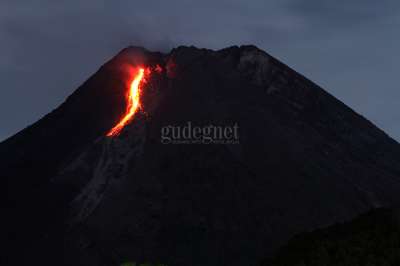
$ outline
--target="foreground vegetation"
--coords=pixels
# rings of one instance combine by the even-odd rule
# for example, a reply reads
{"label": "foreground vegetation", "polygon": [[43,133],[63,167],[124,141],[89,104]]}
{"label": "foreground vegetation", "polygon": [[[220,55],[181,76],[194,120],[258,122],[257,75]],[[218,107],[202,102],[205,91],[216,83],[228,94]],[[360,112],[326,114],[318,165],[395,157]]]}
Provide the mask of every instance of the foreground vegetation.
{"label": "foreground vegetation", "polygon": [[400,231],[399,220],[397,212],[385,209],[379,209],[363,215],[348,223],[334,225],[327,228],[308,233],[301,234],[292,239],[289,243],[278,251],[275,257],[265,260],[261,266],[370,266],[396,266],[400,265]]}
{"label": "foreground vegetation", "polygon": [[156,264],[146,263],[142,263],[138,264],[134,262],[126,262],[120,265],[123,266],[168,266],[164,264]]}

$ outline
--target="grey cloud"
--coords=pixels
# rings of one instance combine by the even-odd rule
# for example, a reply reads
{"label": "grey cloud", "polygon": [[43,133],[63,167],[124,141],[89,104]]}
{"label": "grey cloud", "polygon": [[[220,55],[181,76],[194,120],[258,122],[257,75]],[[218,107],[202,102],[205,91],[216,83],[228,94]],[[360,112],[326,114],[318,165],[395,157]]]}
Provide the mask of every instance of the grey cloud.
{"label": "grey cloud", "polygon": [[315,28],[321,28],[321,30],[358,26],[364,23],[370,24],[373,23],[377,23],[379,20],[386,19],[391,16],[397,16],[400,9],[400,6],[397,0],[384,0],[380,1],[368,0],[340,0],[336,1],[326,0],[287,0],[286,5],[287,9],[294,15],[302,16]]}

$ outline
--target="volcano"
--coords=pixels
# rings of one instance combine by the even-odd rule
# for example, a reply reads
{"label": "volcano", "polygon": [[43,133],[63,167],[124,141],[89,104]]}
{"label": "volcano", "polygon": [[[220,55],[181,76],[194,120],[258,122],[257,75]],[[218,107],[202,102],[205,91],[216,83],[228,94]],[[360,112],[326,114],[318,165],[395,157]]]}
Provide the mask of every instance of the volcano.
{"label": "volcano", "polygon": [[[274,252],[295,234],[350,219],[373,208],[398,206],[400,202],[400,145],[371,123],[315,84],[268,54],[254,46],[236,46],[216,51],[180,46],[167,54],[149,51],[139,47],[128,47],[104,65],[56,109],[37,122],[0,144],[0,173],[5,189],[2,193],[6,207],[2,216],[3,265],[31,264],[36,265],[70,265],[101,266],[120,265],[125,262],[159,262],[172,266],[256,265],[266,256]],[[185,129],[189,124],[204,133],[206,128],[230,128],[234,126],[238,130],[235,142],[219,143],[177,142],[163,143],[165,129]]]}

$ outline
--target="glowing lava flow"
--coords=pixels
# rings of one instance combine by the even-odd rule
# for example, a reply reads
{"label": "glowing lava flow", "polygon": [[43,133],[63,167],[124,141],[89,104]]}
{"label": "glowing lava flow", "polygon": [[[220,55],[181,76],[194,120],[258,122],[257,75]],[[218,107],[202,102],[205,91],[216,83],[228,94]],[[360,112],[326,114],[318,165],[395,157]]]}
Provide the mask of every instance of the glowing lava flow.
{"label": "glowing lava flow", "polygon": [[110,130],[107,135],[109,137],[118,136],[121,131],[130,121],[140,106],[140,92],[141,86],[144,80],[145,73],[145,69],[143,68],[139,68],[138,72],[130,85],[129,92],[127,99],[128,102],[127,107],[126,113],[119,123]]}

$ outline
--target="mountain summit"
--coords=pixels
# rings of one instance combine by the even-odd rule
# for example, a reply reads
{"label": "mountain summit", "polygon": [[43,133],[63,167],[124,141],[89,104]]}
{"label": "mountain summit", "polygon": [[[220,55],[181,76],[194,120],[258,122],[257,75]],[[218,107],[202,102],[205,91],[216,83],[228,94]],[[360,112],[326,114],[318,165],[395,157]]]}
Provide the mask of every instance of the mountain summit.
{"label": "mountain summit", "polygon": [[[295,234],[352,218],[372,208],[398,206],[400,199],[400,145],[371,123],[356,113],[315,84],[261,50],[253,46],[231,47],[217,51],[181,46],[166,54],[151,52],[139,47],[126,48],[103,66],[81,86],[59,107],[39,121],[0,144],[0,174],[6,185],[4,191],[6,207],[2,227],[6,248],[4,265],[27,263],[45,265],[119,265],[126,261],[154,261],[173,266],[202,265],[255,265],[268,254],[273,252]],[[217,142],[204,142],[212,130],[226,135]],[[142,78],[136,79],[138,69],[143,69]],[[235,138],[227,141],[226,131]],[[195,138],[201,133],[204,139]]]}

